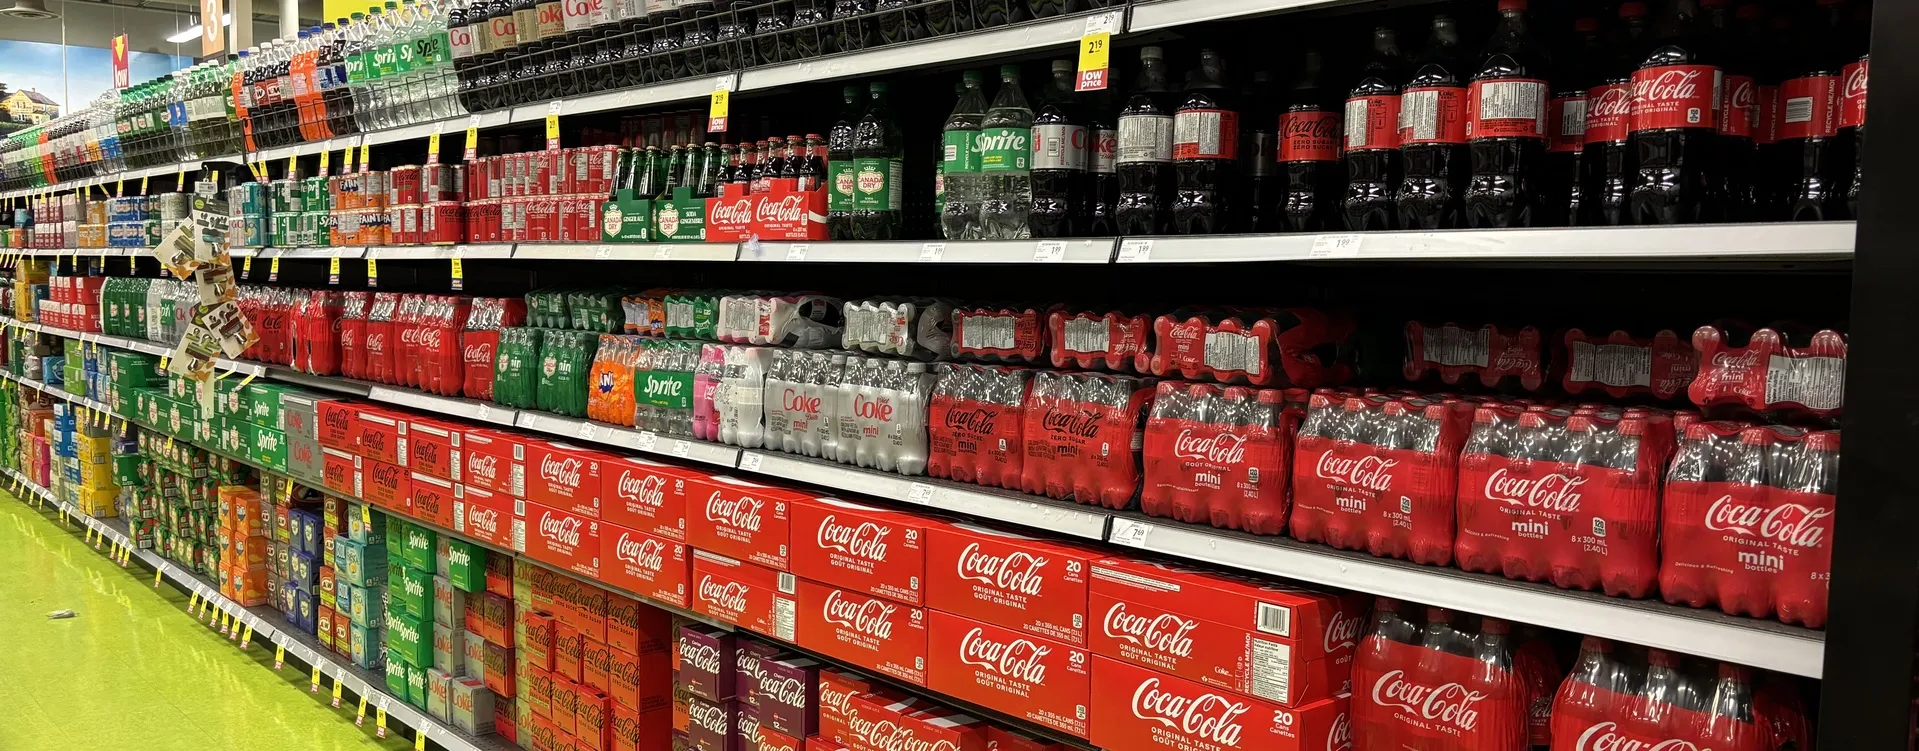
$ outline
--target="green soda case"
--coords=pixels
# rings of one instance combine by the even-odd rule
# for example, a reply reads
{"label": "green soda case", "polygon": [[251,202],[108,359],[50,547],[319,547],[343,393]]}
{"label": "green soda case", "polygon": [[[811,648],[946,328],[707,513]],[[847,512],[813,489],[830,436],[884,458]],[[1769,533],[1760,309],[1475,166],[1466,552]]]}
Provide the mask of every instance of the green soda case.
{"label": "green soda case", "polygon": [[547,329],[524,327],[502,329],[496,356],[494,400],[501,404],[518,408],[534,406],[535,381],[534,376],[539,364],[540,351]]}

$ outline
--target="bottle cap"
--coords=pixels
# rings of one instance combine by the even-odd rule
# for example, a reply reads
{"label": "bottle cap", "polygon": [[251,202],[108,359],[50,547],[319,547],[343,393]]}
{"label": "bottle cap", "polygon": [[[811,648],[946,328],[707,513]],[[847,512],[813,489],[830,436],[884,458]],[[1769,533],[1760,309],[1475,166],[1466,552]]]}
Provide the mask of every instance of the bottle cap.
{"label": "bottle cap", "polygon": [[1612,652],[1612,643],[1608,640],[1598,636],[1587,635],[1582,638],[1580,649],[1583,652],[1592,652],[1604,654]]}
{"label": "bottle cap", "polygon": [[1628,2],[1622,3],[1619,9],[1619,18],[1644,18],[1648,13],[1648,9],[1646,3],[1635,0],[1629,0]]}
{"label": "bottle cap", "polygon": [[1052,71],[1056,74],[1061,73],[1069,73],[1075,71],[1075,64],[1073,61],[1062,59],[1052,61],[1051,66]]}
{"label": "bottle cap", "polygon": [[1019,75],[1019,66],[1009,64],[1000,66],[1000,74],[1003,80],[1009,78],[1017,78]]}
{"label": "bottle cap", "polygon": [[1511,633],[1511,624],[1505,620],[1491,617],[1486,617],[1482,619],[1481,630],[1484,635],[1495,635],[1502,636]]}
{"label": "bottle cap", "polygon": [[1142,60],[1164,60],[1164,55],[1163,49],[1157,46],[1145,46],[1140,49],[1140,56]]}
{"label": "bottle cap", "polygon": [[1498,10],[1502,12],[1513,11],[1525,11],[1527,8],[1527,0],[1499,0],[1498,6]]}
{"label": "bottle cap", "polygon": [[1772,434],[1764,427],[1749,427],[1740,431],[1740,441],[1742,445],[1753,446],[1762,446],[1772,442]]}

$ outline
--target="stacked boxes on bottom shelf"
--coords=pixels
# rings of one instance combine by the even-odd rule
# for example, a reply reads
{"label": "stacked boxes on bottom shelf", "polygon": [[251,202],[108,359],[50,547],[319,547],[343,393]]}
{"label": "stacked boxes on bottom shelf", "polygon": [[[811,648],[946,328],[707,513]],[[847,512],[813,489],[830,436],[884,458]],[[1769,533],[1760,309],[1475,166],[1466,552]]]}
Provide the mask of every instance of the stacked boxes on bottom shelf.
{"label": "stacked boxes on bottom shelf", "polygon": [[387,558],[385,630],[389,683],[397,672],[404,684],[401,694],[418,708],[427,709],[429,696],[435,689],[429,671],[433,670],[434,578],[436,571],[436,536],[433,531],[392,516],[387,516]]}
{"label": "stacked boxes on bottom shelf", "polygon": [[516,583],[519,641],[520,715],[523,744],[541,745],[542,741],[592,750],[666,748],[672,721],[671,665],[673,622],[666,612],[576,578],[538,566],[520,566],[524,576]]}

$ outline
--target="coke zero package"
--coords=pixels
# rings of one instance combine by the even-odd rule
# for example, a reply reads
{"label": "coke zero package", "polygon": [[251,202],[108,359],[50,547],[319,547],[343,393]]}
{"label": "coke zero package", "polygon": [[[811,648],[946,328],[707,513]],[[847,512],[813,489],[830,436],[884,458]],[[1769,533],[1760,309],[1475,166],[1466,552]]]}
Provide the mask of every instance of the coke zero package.
{"label": "coke zero package", "polygon": [[1753,332],[1744,346],[1732,346],[1727,330],[1710,324],[1693,331],[1692,344],[1698,353],[1700,368],[1689,389],[1689,399],[1703,408],[1731,407],[1760,412],[1783,410],[1802,412],[1821,418],[1834,418],[1843,410],[1844,376],[1847,345],[1845,335],[1831,330],[1821,330],[1808,337],[1804,346],[1791,346],[1785,334],[1774,328],[1763,328]]}
{"label": "coke zero package", "polygon": [[1787,623],[1819,628],[1825,624],[1840,443],[1838,431],[1805,432],[1794,428],[1727,422],[1695,422],[1686,426],[1667,475],[1662,514],[1662,563],[1658,585],[1666,602],[1702,607],[1715,605],[1729,614],[1777,618]]}
{"label": "coke zero package", "polygon": [[1664,414],[1641,409],[1582,408],[1576,412],[1535,406],[1481,405],[1459,459],[1457,559],[1460,568],[1530,581],[1549,581],[1562,588],[1600,590],[1615,596],[1644,597],[1650,593],[1658,570],[1658,518],[1660,479],[1673,442],[1672,420]]}
{"label": "coke zero package", "polygon": [[339,372],[341,357],[340,325],[343,306],[341,292],[314,290],[301,297],[295,310],[293,370],[318,375],[334,375]]}
{"label": "coke zero package", "polygon": [[1435,565],[1448,565],[1453,558],[1457,461],[1472,414],[1467,402],[1381,395],[1345,396],[1323,388],[1309,399],[1305,418],[1299,427],[1292,468],[1293,497],[1290,530],[1295,539]]}
{"label": "coke zero package", "polygon": [[889,354],[924,360],[948,359],[953,355],[952,306],[949,302],[927,298],[907,299],[873,299],[844,302],[843,308],[844,327],[842,331],[841,348],[876,354]]}
{"label": "coke zero package", "polygon": [[373,294],[371,303],[368,308],[365,330],[362,340],[365,351],[365,367],[360,377],[379,383],[390,384],[397,383],[399,342],[395,329],[395,321],[401,297],[396,293],[378,292]]}
{"label": "coke zero package", "polygon": [[1577,328],[1563,333],[1565,368],[1561,378],[1562,387],[1570,394],[1580,394],[1590,388],[1597,389],[1614,398],[1637,394],[1649,395],[1661,399],[1672,398],[1689,387],[1698,368],[1698,356],[1689,342],[1670,330],[1662,330],[1649,339],[1636,338],[1620,330],[1605,336],[1588,335]]}
{"label": "coke zero package", "polygon": [[1085,311],[1074,313],[1056,310],[1047,315],[1047,336],[1050,342],[1051,362],[1054,367],[1065,368],[1072,367],[1130,372],[1135,370],[1137,358],[1147,351],[1147,337],[1152,328],[1152,317],[1147,315],[1132,315],[1116,311],[1099,314]]}
{"label": "coke zero package", "polygon": [[496,358],[499,348],[501,329],[523,325],[526,314],[524,302],[521,298],[476,298],[471,301],[461,337],[462,363],[465,370],[462,389],[466,397],[492,401]]}
{"label": "coke zero package", "polygon": [[1139,486],[1139,452],[1142,446],[1145,406],[1152,393],[1148,384],[1135,378],[1036,371],[1023,411],[1022,433],[1026,453],[1021,479],[1022,491],[1116,509],[1130,506]]}
{"label": "coke zero package", "polygon": [[1437,326],[1411,321],[1404,327],[1407,351],[1403,375],[1410,381],[1419,382],[1431,371],[1436,371],[1441,381],[1448,385],[1458,384],[1466,375],[1476,375],[1479,383],[1488,388],[1514,386],[1536,392],[1546,381],[1547,362],[1541,333],[1534,327],[1515,328],[1486,325],[1475,329],[1448,322]]}
{"label": "coke zero package", "polygon": [[1032,371],[980,365],[944,364],[938,366],[927,421],[929,436],[927,475],[993,487],[1020,488],[1025,447],[1021,439],[1024,406],[1032,378]]}
{"label": "coke zero package", "polygon": [[339,332],[340,336],[340,374],[350,378],[367,378],[365,338],[367,323],[367,315],[372,299],[372,293],[364,291],[350,291],[343,293]]}
{"label": "coke zero package", "polygon": [[[1282,534],[1288,510],[1286,473],[1294,431],[1302,411],[1289,409],[1284,391],[1170,382],[1157,385],[1145,431],[1141,507],[1146,514],[1262,534]],[[1297,391],[1293,404],[1303,401],[1304,391]]]}
{"label": "coke zero package", "polygon": [[1348,317],[1306,308],[1262,310],[1226,310],[1213,313],[1178,313],[1156,317],[1153,329],[1154,349],[1135,358],[1139,372],[1194,380],[1205,379],[1262,386],[1291,386],[1308,388],[1345,383],[1352,375],[1345,345],[1357,326]]}
{"label": "coke zero package", "polygon": [[1552,702],[1551,751],[1592,751],[1596,749],[1661,748],[1689,748],[1719,751],[1784,751],[1810,748],[1811,738],[1803,707],[1789,683],[1780,680],[1754,681],[1751,669],[1735,664],[1680,657],[1667,651],[1616,645],[1598,637],[1586,636],[1573,669],[1559,687]]}
{"label": "coke zero package", "polygon": [[1422,751],[1519,751],[1545,745],[1550,728],[1544,708],[1558,679],[1543,641],[1520,644],[1507,621],[1425,607],[1423,619],[1410,608],[1388,598],[1377,598],[1368,635],[1361,641],[1352,670],[1353,749],[1418,749]]}
{"label": "coke zero package", "polygon": [[954,309],[952,317],[952,341],[957,355],[994,362],[1020,364],[1040,364],[1045,356],[1049,338],[1044,334],[1050,313],[1031,307],[970,307]]}

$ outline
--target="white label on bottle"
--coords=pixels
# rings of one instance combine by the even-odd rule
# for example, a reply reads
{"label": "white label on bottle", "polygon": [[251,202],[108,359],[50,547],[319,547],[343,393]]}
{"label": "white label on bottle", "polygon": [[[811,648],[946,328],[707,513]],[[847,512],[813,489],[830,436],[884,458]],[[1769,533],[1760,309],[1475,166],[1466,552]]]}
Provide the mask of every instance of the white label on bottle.
{"label": "white label on bottle", "polygon": [[1828,357],[1788,357],[1773,355],[1769,357],[1765,398],[1768,405],[1786,403],[1800,404],[1810,409],[1823,410],[1837,409],[1843,406],[1845,362],[1844,358]]}
{"label": "white label on bottle", "polygon": [[1550,94],[1548,84],[1540,81],[1485,81],[1478,84],[1479,120],[1536,120],[1538,133],[1547,133],[1545,118]]}
{"label": "white label on bottle", "polygon": [[1206,336],[1204,348],[1204,365],[1214,370],[1242,371],[1253,377],[1260,376],[1260,345],[1256,336],[1234,332],[1208,332]]}
{"label": "white label on bottle", "polygon": [[1033,153],[1031,164],[1033,170],[1086,170],[1088,162],[1087,130],[1084,126],[1057,124],[1034,125],[1031,130]]}
{"label": "white label on bottle", "polygon": [[1587,114],[1589,107],[1589,101],[1583,97],[1564,100],[1557,133],[1566,137],[1577,136],[1583,137],[1586,130]]}
{"label": "white label on bottle", "polygon": [[1469,330],[1448,326],[1439,328],[1429,328],[1424,331],[1424,356],[1427,361],[1444,366],[1469,366],[1486,367],[1490,359],[1490,330],[1485,328]]}
{"label": "white label on bottle", "polygon": [[961,338],[961,347],[971,350],[1013,350],[1016,346],[1016,319],[1012,316],[964,316]]}
{"label": "white label on bottle", "polygon": [[1111,321],[1104,317],[1096,319],[1076,318],[1067,320],[1064,329],[1064,350],[1071,352],[1104,353],[1108,351],[1111,343]]}
{"label": "white label on bottle", "polygon": [[1161,115],[1129,115],[1120,117],[1118,124],[1116,158],[1117,163],[1166,163],[1172,160],[1174,133],[1173,117]]}

